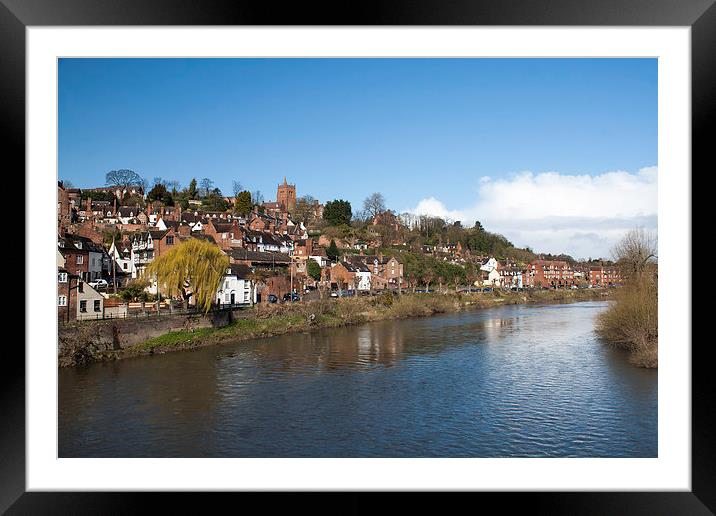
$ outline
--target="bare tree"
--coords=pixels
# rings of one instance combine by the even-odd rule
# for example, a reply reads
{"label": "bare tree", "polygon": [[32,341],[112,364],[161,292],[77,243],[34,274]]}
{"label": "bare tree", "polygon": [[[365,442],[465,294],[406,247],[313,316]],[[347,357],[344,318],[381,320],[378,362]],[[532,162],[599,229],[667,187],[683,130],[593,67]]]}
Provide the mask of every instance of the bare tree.
{"label": "bare tree", "polygon": [[384,196],[380,193],[377,192],[372,194],[365,199],[363,203],[363,208],[365,212],[371,216],[371,218],[375,218],[379,214],[385,211],[386,208]]}
{"label": "bare tree", "polygon": [[260,190],[256,190],[252,195],[252,200],[255,205],[259,205],[263,203],[264,201],[264,197]]}
{"label": "bare tree", "polygon": [[622,274],[628,277],[638,276],[646,269],[647,265],[657,257],[657,237],[653,232],[645,231],[644,228],[639,227],[629,231],[612,249],[612,255],[622,270]]}
{"label": "bare tree", "polygon": [[305,195],[298,198],[295,206],[291,212],[292,219],[296,222],[302,222],[306,225],[310,224],[315,218],[315,211],[316,199],[309,195]]}
{"label": "bare tree", "polygon": [[214,183],[213,182],[210,178],[203,178],[200,183],[200,187],[203,191],[205,198],[207,195],[208,197],[211,192],[213,188]]}
{"label": "bare tree", "polygon": [[116,186],[125,189],[131,186],[143,186],[144,181],[140,175],[133,171],[128,169],[121,169],[119,170],[112,170],[106,174],[106,185],[111,186]]}
{"label": "bare tree", "polygon": [[146,191],[146,182],[140,175],[133,171],[128,169],[121,169],[119,170],[113,170],[107,173],[105,179],[106,185],[117,187],[120,191],[120,200],[123,200],[125,192],[132,186],[136,186],[141,187],[143,191]]}
{"label": "bare tree", "polygon": [[168,180],[170,181],[166,181],[166,184],[167,188],[171,190],[172,195],[176,195],[176,194],[180,189],[180,184],[178,180]]}
{"label": "bare tree", "polygon": [[232,189],[233,193],[233,197],[236,198],[240,192],[241,193],[244,190],[242,184],[237,180],[233,180],[233,185]]}

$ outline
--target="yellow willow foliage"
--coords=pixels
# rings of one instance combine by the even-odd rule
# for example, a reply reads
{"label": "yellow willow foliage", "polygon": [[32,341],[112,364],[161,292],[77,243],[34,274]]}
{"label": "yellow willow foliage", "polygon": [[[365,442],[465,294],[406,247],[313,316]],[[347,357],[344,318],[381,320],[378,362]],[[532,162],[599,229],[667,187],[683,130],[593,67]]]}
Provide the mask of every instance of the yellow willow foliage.
{"label": "yellow willow foliage", "polygon": [[185,289],[190,289],[195,300],[197,308],[202,307],[207,313],[210,308],[224,274],[229,264],[229,259],[217,246],[206,241],[192,238],[181,243],[149,264],[147,271],[149,279],[156,276],[158,283],[167,295],[173,296]]}

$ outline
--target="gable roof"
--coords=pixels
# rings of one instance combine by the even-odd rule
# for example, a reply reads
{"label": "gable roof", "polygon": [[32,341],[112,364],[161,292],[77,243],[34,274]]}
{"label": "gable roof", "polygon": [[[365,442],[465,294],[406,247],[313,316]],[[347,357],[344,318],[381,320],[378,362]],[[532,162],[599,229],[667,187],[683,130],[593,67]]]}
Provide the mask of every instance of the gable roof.
{"label": "gable roof", "polygon": [[282,253],[251,251],[245,248],[232,248],[226,252],[233,260],[248,261],[265,264],[275,264],[279,265],[288,264],[291,262],[291,258],[287,255]]}

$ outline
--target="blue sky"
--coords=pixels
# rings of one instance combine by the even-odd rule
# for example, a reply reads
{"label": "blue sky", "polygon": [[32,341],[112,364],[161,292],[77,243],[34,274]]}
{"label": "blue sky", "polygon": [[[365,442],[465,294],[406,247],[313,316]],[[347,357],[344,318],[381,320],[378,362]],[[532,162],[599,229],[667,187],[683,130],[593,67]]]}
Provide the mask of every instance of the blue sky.
{"label": "blue sky", "polygon": [[[640,169],[657,166],[657,61],[653,59],[61,59],[59,65],[59,176],[80,187],[103,185],[106,171],[129,167],[150,180],[157,176],[187,184],[191,178],[210,177],[228,195],[234,178],[253,191],[261,189],[267,200],[274,198],[276,184],[286,177],[297,184],[298,195],[310,194],[324,201],[339,197],[350,200],[356,209],[368,194],[379,190],[396,211],[417,210],[420,204],[460,217],[494,221],[491,213],[479,214],[487,185],[503,184],[502,193],[522,184],[527,170],[536,186],[545,172],[599,180],[606,172],[623,171],[638,179]],[[626,210],[622,216],[649,216],[650,206],[641,206],[643,213]],[[533,242],[514,242],[539,248]]]}

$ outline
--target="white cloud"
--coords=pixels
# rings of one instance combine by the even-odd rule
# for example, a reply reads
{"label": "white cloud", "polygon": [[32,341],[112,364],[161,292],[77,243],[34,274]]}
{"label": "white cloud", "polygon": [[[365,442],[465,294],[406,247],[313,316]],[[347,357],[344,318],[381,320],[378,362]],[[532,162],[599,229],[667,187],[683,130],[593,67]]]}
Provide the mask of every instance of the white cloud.
{"label": "white cloud", "polygon": [[610,248],[628,230],[638,225],[650,229],[657,229],[657,167],[646,167],[634,173],[623,171],[607,172],[596,176],[559,174],[555,172],[539,173],[523,172],[506,179],[482,178],[478,181],[478,195],[474,204],[461,209],[450,209],[441,201],[433,197],[422,199],[416,207],[405,211],[462,221],[466,225],[479,220],[487,230],[503,234],[516,245],[529,246],[536,251],[559,253],[565,252],[577,257],[608,257]]}

